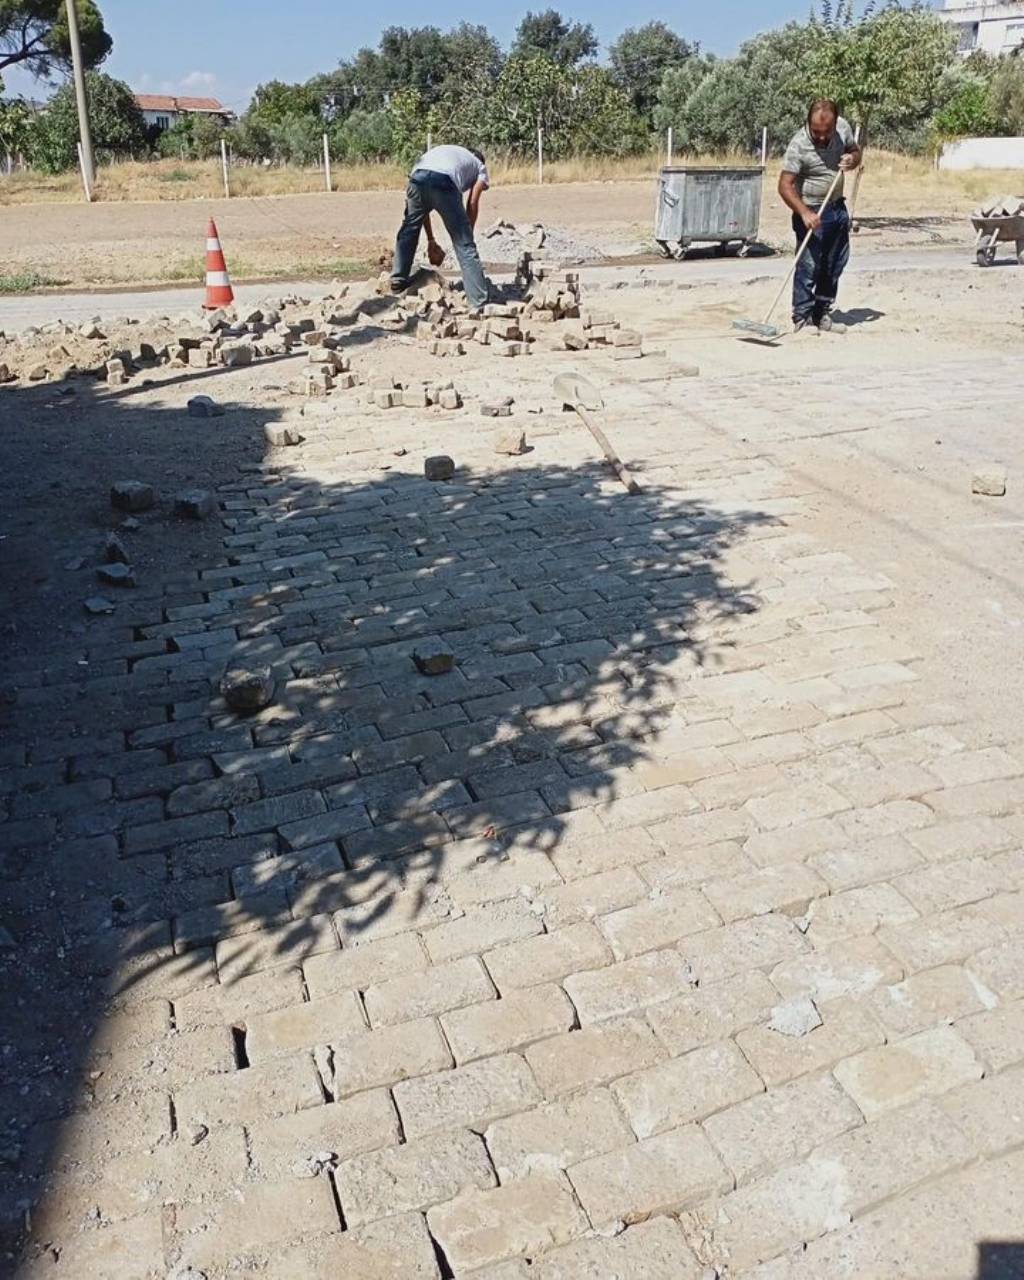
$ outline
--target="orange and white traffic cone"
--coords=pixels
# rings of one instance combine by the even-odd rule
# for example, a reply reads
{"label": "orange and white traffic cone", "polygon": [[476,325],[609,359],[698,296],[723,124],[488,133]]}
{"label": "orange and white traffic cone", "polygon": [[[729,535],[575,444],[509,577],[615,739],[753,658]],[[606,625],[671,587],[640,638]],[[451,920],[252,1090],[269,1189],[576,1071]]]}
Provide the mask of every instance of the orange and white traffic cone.
{"label": "orange and white traffic cone", "polygon": [[206,292],[204,309],[213,310],[233,304],[234,296],[215,222],[211,217],[208,225],[206,251]]}

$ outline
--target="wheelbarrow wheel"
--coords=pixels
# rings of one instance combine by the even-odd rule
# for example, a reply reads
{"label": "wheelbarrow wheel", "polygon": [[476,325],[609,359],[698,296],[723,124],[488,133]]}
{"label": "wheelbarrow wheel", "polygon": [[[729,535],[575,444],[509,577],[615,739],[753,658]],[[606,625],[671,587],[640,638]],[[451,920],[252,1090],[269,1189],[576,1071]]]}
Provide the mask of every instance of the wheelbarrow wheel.
{"label": "wheelbarrow wheel", "polygon": [[996,255],[996,251],[994,247],[984,247],[977,250],[976,256],[977,264],[981,267],[986,267],[990,266],[994,263]]}
{"label": "wheelbarrow wheel", "polygon": [[1018,239],[1016,242],[1017,260],[1019,265],[1024,266],[1024,239]]}

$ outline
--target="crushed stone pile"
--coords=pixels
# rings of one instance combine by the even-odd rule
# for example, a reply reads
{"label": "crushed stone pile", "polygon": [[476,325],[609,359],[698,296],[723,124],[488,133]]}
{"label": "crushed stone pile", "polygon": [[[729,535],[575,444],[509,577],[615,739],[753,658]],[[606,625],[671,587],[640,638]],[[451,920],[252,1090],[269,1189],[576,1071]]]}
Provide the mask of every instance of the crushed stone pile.
{"label": "crushed stone pile", "polygon": [[597,247],[582,240],[563,228],[545,227],[542,223],[514,224],[500,218],[485,228],[479,235],[481,257],[488,263],[516,263],[524,251],[540,251],[566,262],[576,263],[603,259],[607,256]]}

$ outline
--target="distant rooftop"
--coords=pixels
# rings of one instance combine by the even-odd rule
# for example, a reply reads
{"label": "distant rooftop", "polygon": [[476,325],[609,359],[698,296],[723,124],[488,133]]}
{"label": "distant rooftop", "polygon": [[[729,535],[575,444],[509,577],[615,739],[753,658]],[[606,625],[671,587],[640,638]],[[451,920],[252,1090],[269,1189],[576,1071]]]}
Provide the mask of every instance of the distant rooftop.
{"label": "distant rooftop", "polygon": [[135,94],[136,102],[142,111],[200,112],[231,115],[229,110],[215,98],[179,97],[169,95]]}

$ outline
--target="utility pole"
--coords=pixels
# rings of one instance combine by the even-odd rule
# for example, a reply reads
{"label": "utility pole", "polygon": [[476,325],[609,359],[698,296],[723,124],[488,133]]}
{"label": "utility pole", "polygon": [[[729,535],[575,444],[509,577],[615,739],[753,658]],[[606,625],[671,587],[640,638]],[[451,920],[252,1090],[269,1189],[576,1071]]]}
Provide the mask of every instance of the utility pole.
{"label": "utility pole", "polygon": [[95,176],[95,172],[82,55],[75,0],[66,0],[69,39],[71,50],[80,132],[83,172],[87,188],[91,191]]}

